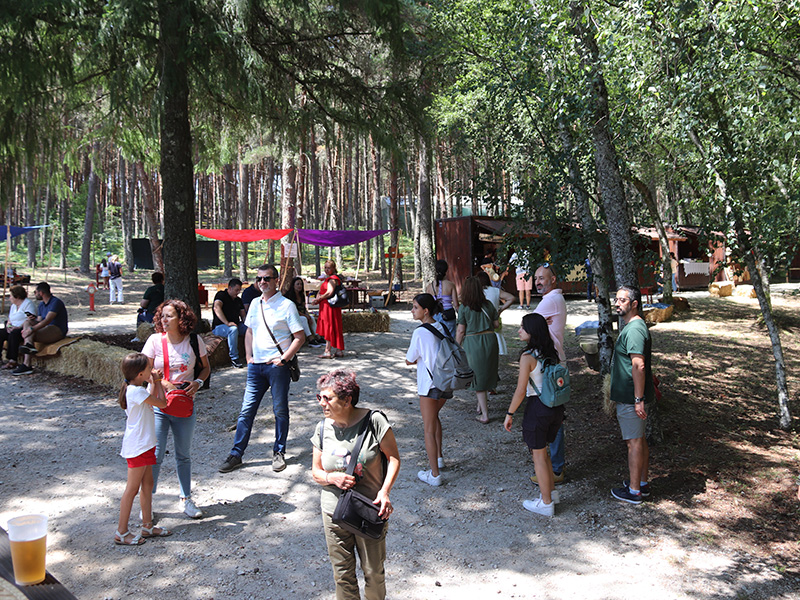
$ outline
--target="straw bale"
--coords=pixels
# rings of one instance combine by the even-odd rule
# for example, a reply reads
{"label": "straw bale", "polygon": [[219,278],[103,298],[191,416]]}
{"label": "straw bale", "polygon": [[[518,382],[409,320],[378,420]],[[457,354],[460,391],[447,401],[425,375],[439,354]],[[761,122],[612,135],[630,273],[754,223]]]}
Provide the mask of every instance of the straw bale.
{"label": "straw bale", "polygon": [[136,337],[143,342],[147,340],[155,331],[153,324],[144,322],[138,324],[136,331]]}
{"label": "straw bale", "polygon": [[733,292],[735,286],[734,282],[730,281],[725,281],[721,282],[712,282],[709,286],[709,292],[711,296],[718,297],[724,297],[731,296]]}
{"label": "straw bale", "polygon": [[368,311],[347,311],[342,314],[344,332],[352,333],[359,332],[389,332],[390,318],[388,313],[384,311],[378,311],[374,312]]}
{"label": "straw bale", "polygon": [[643,310],[645,321],[649,324],[653,324],[667,321],[672,317],[673,311],[673,306],[671,305],[664,308],[651,308]]}
{"label": "straw bale", "polygon": [[733,293],[734,296],[746,298],[757,298],[755,290],[753,286],[748,284],[743,285],[737,285],[734,290]]}
{"label": "straw bale", "polygon": [[126,349],[86,339],[81,339],[73,344],[63,347],[58,355],[42,360],[37,360],[37,368],[65,375],[81,377],[102,385],[117,387],[123,382],[120,367],[120,362],[130,351]]}

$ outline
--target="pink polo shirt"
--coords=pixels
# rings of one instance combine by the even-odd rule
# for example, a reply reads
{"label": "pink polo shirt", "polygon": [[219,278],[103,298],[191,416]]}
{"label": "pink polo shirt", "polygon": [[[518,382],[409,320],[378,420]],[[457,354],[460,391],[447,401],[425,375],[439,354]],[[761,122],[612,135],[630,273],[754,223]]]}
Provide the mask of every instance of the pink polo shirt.
{"label": "pink polo shirt", "polygon": [[566,303],[561,289],[553,289],[542,297],[542,299],[534,311],[542,316],[546,319],[552,317],[552,321],[548,326],[550,335],[553,340],[555,348],[559,356],[560,361],[564,363],[566,359],[563,340],[566,323]]}

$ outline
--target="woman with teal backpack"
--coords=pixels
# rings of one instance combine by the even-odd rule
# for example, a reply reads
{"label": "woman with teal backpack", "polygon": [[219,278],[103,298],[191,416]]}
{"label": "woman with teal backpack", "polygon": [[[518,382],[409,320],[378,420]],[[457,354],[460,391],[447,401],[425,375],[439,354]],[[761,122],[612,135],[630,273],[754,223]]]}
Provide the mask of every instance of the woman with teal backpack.
{"label": "woman with teal backpack", "polygon": [[543,387],[543,371],[540,363],[547,361],[558,362],[558,357],[544,317],[536,312],[523,317],[518,333],[521,340],[527,344],[521,355],[518,382],[504,421],[504,428],[510,433],[514,415],[524,400],[527,400],[522,424],[523,438],[531,452],[535,471],[539,484],[541,494],[539,498],[523,501],[523,507],[527,510],[545,516],[553,516],[558,497],[554,489],[554,478],[547,446],[553,441],[564,419],[564,404],[550,408],[542,402],[538,393]]}

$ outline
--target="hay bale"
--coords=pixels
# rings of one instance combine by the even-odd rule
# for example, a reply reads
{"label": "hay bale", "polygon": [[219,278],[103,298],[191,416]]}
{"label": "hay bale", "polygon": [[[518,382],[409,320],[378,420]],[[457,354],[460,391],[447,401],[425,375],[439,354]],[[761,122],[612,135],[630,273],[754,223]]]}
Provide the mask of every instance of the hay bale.
{"label": "hay bale", "polygon": [[[225,367],[230,366],[231,362],[228,347],[227,339],[211,334],[200,334],[206,346],[209,362],[212,370],[218,367]],[[239,335],[239,356],[241,361],[245,362],[244,335]]]}
{"label": "hay bale", "polygon": [[58,355],[45,359],[37,360],[37,368],[70,376],[75,376],[87,379],[99,384],[117,388],[122,384],[122,376],[120,368],[120,362],[130,351],[126,349],[113,346],[90,340],[82,339],[73,344],[63,347]]}
{"label": "hay bale", "polygon": [[388,332],[390,325],[390,318],[388,312],[354,311],[348,311],[342,313],[343,326],[343,330],[348,333],[367,332]]}
{"label": "hay bale", "polygon": [[655,307],[643,310],[645,321],[649,324],[653,324],[667,321],[672,317],[673,311],[673,306],[671,305],[664,308],[657,308]]}
{"label": "hay bale", "polygon": [[155,329],[152,323],[143,322],[138,324],[136,331],[136,337],[143,342],[147,340],[154,332],[155,334]]}
{"label": "hay bale", "polygon": [[730,281],[725,281],[723,282],[712,282],[709,286],[709,292],[711,296],[716,297],[724,297],[731,296],[733,292],[735,284]]}
{"label": "hay bale", "polygon": [[748,284],[744,284],[742,285],[737,285],[733,291],[733,295],[737,297],[750,298],[757,298],[755,290],[753,286]]}
{"label": "hay bale", "polygon": [[691,310],[690,305],[687,299],[683,297],[679,297],[673,296],[673,306],[675,312],[687,312]]}

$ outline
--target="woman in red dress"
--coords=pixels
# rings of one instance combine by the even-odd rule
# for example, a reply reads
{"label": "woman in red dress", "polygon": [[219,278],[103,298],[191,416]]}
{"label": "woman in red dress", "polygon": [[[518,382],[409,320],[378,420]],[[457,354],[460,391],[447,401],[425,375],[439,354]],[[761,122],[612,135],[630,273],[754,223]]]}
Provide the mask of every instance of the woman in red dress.
{"label": "woman in red dress", "polygon": [[319,358],[329,359],[343,356],[344,344],[343,336],[342,309],[330,306],[327,299],[333,296],[335,289],[341,280],[337,273],[336,263],[330,259],[324,265],[324,270],[327,277],[321,285],[319,295],[312,302],[319,305],[319,318],[317,324],[316,333],[326,340],[325,352]]}

